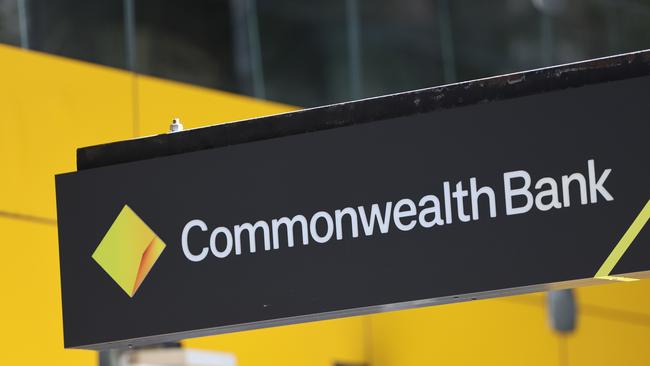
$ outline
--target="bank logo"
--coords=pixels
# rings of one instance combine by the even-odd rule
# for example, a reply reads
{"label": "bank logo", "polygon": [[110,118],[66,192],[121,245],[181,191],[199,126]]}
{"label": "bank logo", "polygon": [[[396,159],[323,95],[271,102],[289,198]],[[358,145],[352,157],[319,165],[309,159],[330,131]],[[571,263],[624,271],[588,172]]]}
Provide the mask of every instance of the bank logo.
{"label": "bank logo", "polygon": [[125,205],[92,255],[92,257],[111,278],[132,298],[135,294],[166,246],[166,245],[130,207]]}

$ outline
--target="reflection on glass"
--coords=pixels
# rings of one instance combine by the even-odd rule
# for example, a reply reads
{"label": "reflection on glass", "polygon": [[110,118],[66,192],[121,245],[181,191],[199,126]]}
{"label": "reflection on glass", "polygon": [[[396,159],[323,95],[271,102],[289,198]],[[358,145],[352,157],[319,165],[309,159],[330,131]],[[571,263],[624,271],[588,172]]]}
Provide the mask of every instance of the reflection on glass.
{"label": "reflection on glass", "polygon": [[20,26],[18,14],[18,0],[0,0],[0,43],[3,43],[18,46],[20,45]]}
{"label": "reflection on glass", "polygon": [[229,2],[224,0],[205,0],[188,2],[171,0],[139,0],[135,2],[136,54],[136,70],[142,73],[200,85],[230,91],[239,91],[235,81],[232,51],[232,31]]}
{"label": "reflection on glass", "polygon": [[349,99],[351,95],[348,89],[349,81],[346,17],[345,0],[297,2],[290,0],[257,1],[257,11],[261,48],[261,62],[263,66],[265,88],[267,98],[301,106],[310,106],[329,103]]}
{"label": "reflection on glass", "polygon": [[57,1],[27,1],[27,12],[29,28],[29,40],[30,48],[37,50],[105,65],[122,68],[126,67],[125,58],[125,44],[123,14],[123,1],[116,1],[55,0]]}
{"label": "reflection on glass", "polygon": [[439,1],[423,0],[407,0],[401,1],[383,0],[368,2],[361,2],[361,37],[363,84],[364,96],[373,96],[426,87],[434,86],[443,82],[443,72],[441,34],[438,22]]}
{"label": "reflection on glass", "polygon": [[643,49],[650,45],[650,3],[646,0],[601,0],[586,2],[563,0],[316,0],[305,2],[289,0],[197,0],[190,2],[174,0],[117,0],[100,2],[76,0],[0,0],[0,42],[116,67],[131,69],[141,73],[254,96],[301,106],[313,106],[478,78]]}

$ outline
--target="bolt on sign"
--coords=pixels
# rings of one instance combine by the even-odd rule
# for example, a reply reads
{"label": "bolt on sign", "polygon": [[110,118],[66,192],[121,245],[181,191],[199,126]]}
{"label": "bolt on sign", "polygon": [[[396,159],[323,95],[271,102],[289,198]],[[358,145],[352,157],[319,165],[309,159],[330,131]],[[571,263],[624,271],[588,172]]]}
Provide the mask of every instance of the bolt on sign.
{"label": "bolt on sign", "polygon": [[78,171],[56,176],[65,346],[96,349],[145,344],[219,333],[390,310],[647,277],[650,270],[650,153],[650,53],[636,53],[340,104],[211,127],[78,149]]}

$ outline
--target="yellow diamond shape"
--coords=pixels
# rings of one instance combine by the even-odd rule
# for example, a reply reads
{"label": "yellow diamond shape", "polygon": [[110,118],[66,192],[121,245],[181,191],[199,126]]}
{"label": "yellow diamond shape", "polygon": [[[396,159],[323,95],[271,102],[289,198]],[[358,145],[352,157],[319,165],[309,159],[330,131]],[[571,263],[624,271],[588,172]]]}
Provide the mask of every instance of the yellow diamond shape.
{"label": "yellow diamond shape", "polygon": [[141,284],[159,257],[166,245],[130,207],[125,205],[96,249],[92,257],[123,290],[131,297],[135,294]]}

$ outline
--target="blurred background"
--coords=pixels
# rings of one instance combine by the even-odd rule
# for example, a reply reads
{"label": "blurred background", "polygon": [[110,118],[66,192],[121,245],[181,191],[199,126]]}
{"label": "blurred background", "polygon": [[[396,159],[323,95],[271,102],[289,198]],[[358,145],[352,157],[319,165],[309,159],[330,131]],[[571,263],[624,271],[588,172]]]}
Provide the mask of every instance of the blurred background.
{"label": "blurred background", "polygon": [[586,59],[646,48],[650,41],[650,2],[641,0],[494,0],[488,1],[466,0],[317,0],[305,1],[283,0],[200,0],[184,1],[162,0],[116,0],[94,1],[70,0],[1,0],[0,5],[0,41],[13,45],[145,74],[304,107],[326,104]]}
{"label": "blurred background", "polygon": [[[640,0],[327,0],[211,0],[0,0],[0,250],[0,321],[0,365],[97,365],[100,361],[96,351],[63,350],[53,174],[75,170],[75,149],[79,147],[166,132],[172,117],[179,117],[188,128],[501,74],[648,48],[650,41],[650,1]],[[575,308],[575,324],[565,330],[553,325],[547,294],[535,294],[289,326],[187,340],[182,347],[227,354],[226,361],[242,365],[357,365],[378,366],[436,364],[537,365],[650,365],[650,285],[647,280],[581,288],[571,293]]]}

